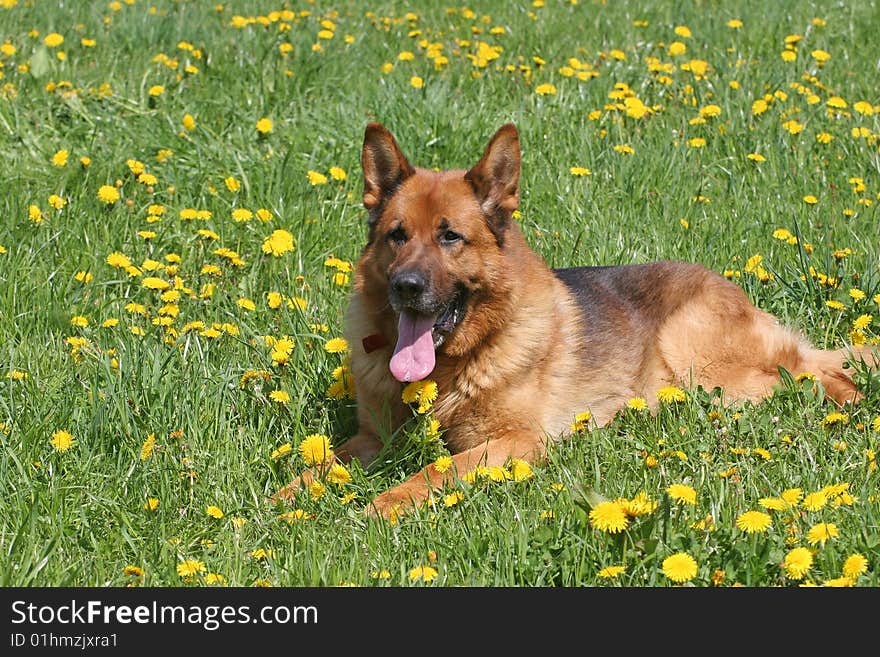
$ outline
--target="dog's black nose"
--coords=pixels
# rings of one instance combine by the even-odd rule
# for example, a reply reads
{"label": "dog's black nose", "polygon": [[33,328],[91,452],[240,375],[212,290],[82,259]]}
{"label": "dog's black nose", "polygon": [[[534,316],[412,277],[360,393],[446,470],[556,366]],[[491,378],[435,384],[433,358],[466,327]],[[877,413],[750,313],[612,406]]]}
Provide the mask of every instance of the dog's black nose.
{"label": "dog's black nose", "polygon": [[392,277],[390,282],[393,292],[399,297],[401,301],[412,301],[418,299],[424,292],[427,286],[427,281],[424,275],[420,272],[416,270],[405,270],[397,273]]}

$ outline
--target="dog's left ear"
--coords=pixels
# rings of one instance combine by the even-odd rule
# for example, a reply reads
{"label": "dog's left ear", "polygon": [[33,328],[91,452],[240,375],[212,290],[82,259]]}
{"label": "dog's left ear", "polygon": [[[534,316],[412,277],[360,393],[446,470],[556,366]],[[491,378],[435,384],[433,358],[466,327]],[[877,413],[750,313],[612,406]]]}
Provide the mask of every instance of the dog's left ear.
{"label": "dog's left ear", "polygon": [[519,183],[521,159],[518,132],[514,124],[508,122],[497,131],[488,144],[480,161],[465,174],[465,179],[471,185],[484,213],[489,218],[489,226],[501,246],[505,231],[509,223],[513,212],[517,209],[519,202]]}

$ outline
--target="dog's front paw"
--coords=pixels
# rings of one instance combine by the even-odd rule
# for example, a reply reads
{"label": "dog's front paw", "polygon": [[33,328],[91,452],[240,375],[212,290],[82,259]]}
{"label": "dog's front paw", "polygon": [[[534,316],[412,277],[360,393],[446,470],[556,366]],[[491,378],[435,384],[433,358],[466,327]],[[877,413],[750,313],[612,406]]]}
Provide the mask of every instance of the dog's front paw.
{"label": "dog's front paw", "polygon": [[315,480],[315,473],[310,470],[306,470],[288,484],[283,487],[270,497],[269,501],[272,505],[276,505],[281,502],[293,502],[298,495],[306,494],[309,488]]}

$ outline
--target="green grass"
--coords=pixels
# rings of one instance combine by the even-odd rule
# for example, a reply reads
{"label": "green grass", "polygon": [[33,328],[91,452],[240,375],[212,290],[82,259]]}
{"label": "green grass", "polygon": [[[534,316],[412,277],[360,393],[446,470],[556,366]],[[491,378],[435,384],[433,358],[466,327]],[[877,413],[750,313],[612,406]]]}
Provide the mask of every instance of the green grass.
{"label": "green grass", "polygon": [[[834,409],[805,382],[790,381],[765,404],[716,409],[710,391],[696,390],[652,416],[628,409],[607,428],[593,428],[554,448],[528,481],[462,483],[460,503],[419,509],[394,524],[365,517],[367,501],[444,452],[419,420],[392,438],[394,447],[366,471],[353,465],[351,483],[298,503],[305,517],[289,523],[265,500],[304,466],[296,448],[306,435],[322,432],[337,446],[356,429],[353,402],[326,394],[345,356],[322,349],[340,331],[350,284],[337,285],[328,256],[355,263],[365,237],[359,162],[365,122],[378,119],[392,131],[415,165],[447,168],[473,165],[493,132],[507,120],[518,124],[523,148],[521,223],[532,246],[554,266],[642,262],[664,258],[695,261],[732,277],[756,303],[826,348],[876,337],[879,296],[880,102],[874,43],[880,24],[876,2],[561,2],[487,2],[433,7],[408,17],[406,3],[228,3],[220,12],[206,2],[24,3],[1,11],[0,148],[0,373],[0,583],[5,586],[203,585],[218,573],[226,584],[410,586],[426,583],[410,573],[421,565],[436,569],[433,586],[671,586],[661,564],[670,555],[686,551],[699,565],[690,585],[792,586],[840,581],[847,557],[863,554],[869,567],[850,584],[878,586],[878,390],[876,378],[861,371],[866,398],[842,423],[824,421]],[[657,504],[619,533],[603,532],[589,520],[596,503],[642,493]],[[803,579],[790,578],[780,564],[795,547],[809,547],[814,561]],[[179,283],[178,314],[141,282],[149,276]],[[609,97],[618,82],[654,111],[641,119],[626,115],[622,99]],[[747,510],[764,510],[773,520],[765,532],[748,535],[735,522]],[[276,258],[261,247],[277,228],[291,232],[297,248]],[[265,336],[296,342],[286,366],[274,365]],[[793,488],[803,492],[792,508],[769,511],[760,502]],[[267,209],[271,220],[232,221],[233,208]],[[674,483],[695,489],[695,504],[680,503],[665,492]],[[824,542],[810,543],[810,528],[831,522],[838,533]],[[189,558],[203,563],[206,571],[184,579],[176,567]],[[50,440],[61,429],[75,437],[71,449],[59,453]],[[107,206],[96,195],[102,185],[119,186],[120,200]],[[108,265],[113,252],[125,253],[140,273]],[[157,183],[139,183],[127,161],[138,160]],[[788,35],[799,35],[793,63],[781,59]],[[306,302],[269,308],[270,291]],[[498,47],[496,60],[477,61],[479,43]],[[581,61],[585,80],[564,73],[571,57]],[[182,220],[184,208],[211,211],[210,219]],[[445,66],[428,56],[431,44],[442,44]],[[601,568],[626,566],[616,578],[599,577]],[[328,175],[326,184],[311,185],[309,170]],[[51,31],[64,36],[61,46],[43,45]],[[770,107],[756,115],[752,103],[767,95]],[[151,204],[165,208],[158,221],[147,221]],[[245,373],[263,370],[270,376],[241,383]],[[262,136],[254,127],[265,116],[273,130]],[[70,152],[65,167],[51,163],[59,150]],[[788,229],[798,243],[774,237],[776,229]],[[287,391],[288,403],[271,401],[272,390]],[[693,123],[710,104],[721,113]],[[819,49],[832,55],[823,65],[810,54]],[[683,55],[668,52],[676,40],[687,46]],[[290,443],[290,453],[273,459],[273,450]],[[331,166],[347,172],[344,181],[329,176]],[[50,194],[65,200],[61,210],[50,207]],[[796,135],[784,127],[790,119],[803,126]],[[234,14],[255,19],[235,28]],[[535,93],[548,82],[557,93]],[[67,338],[86,340],[76,351]]]}

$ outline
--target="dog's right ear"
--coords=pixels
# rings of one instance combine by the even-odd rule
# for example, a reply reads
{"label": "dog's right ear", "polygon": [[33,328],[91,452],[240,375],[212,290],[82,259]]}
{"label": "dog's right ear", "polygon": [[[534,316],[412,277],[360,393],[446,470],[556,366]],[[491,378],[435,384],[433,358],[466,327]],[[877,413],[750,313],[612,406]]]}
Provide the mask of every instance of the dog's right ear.
{"label": "dog's right ear", "polygon": [[499,245],[503,245],[505,233],[513,212],[517,209],[519,201],[519,184],[521,160],[518,130],[511,122],[503,126],[497,131],[488,144],[480,161],[465,173],[465,180],[471,185],[484,213],[488,218],[490,227]]}
{"label": "dog's right ear", "polygon": [[363,204],[369,211],[371,225],[378,218],[384,204],[402,182],[416,172],[401,151],[393,135],[379,123],[371,122],[366,127],[362,155],[362,166],[364,181]]}

